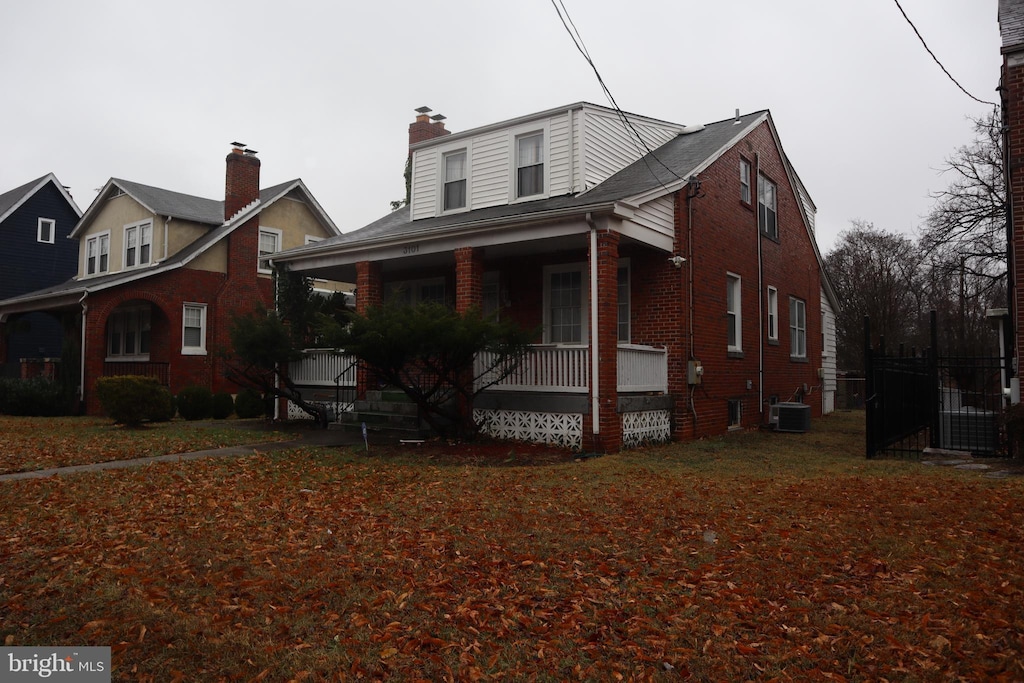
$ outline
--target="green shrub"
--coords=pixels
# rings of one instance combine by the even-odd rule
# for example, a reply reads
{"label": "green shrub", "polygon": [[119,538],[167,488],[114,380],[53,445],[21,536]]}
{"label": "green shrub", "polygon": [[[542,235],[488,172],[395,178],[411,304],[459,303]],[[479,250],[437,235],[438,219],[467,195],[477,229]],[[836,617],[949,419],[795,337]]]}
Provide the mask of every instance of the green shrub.
{"label": "green shrub", "polygon": [[222,420],[228,418],[234,411],[234,399],[231,394],[225,393],[218,393],[212,396],[211,414],[213,418],[217,420]]}
{"label": "green shrub", "polygon": [[116,376],[98,378],[95,385],[96,393],[105,414],[110,417],[117,423],[136,428],[144,421],[158,421],[167,420],[173,417],[173,400],[167,388],[161,385],[156,378],[141,376]]}
{"label": "green shrub", "polygon": [[235,411],[238,418],[246,419],[266,416],[266,405],[264,400],[259,393],[250,388],[244,388],[238,393],[235,403]]}
{"label": "green shrub", "polygon": [[42,378],[21,379],[17,378],[1,378],[0,383],[0,414],[16,416],[54,416],[70,414],[72,402],[70,398],[58,383]]}
{"label": "green shrub", "polygon": [[211,418],[213,411],[213,395],[209,388],[200,386],[190,386],[181,390],[177,396],[176,401],[179,415],[186,420],[192,421]]}

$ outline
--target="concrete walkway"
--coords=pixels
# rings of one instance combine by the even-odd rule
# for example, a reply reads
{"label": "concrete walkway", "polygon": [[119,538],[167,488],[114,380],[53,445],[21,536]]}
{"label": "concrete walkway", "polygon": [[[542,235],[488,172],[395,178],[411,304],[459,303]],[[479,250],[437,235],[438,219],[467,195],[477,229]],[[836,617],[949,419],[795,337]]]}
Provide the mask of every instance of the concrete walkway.
{"label": "concrete walkway", "polygon": [[[17,480],[43,478],[57,475],[64,476],[78,473],[131,468],[157,462],[179,462],[211,457],[231,457],[308,447],[338,447],[362,444],[361,434],[335,429],[303,429],[295,430],[296,438],[285,441],[269,442],[259,442],[248,445],[227,447],[193,452],[151,456],[126,460],[119,460],[46,469],[35,471],[20,472],[0,475],[0,482]],[[258,438],[258,430],[254,429],[254,438]]]}

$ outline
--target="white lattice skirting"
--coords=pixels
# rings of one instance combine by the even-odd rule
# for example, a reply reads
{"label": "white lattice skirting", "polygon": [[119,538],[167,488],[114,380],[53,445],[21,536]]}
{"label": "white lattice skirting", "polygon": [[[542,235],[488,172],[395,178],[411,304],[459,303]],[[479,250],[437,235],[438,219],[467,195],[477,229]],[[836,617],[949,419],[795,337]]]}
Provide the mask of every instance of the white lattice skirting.
{"label": "white lattice skirting", "polygon": [[552,444],[579,450],[582,448],[583,415],[578,413],[548,413],[507,410],[474,410],[474,419],[484,433],[494,438]]}
{"label": "white lattice skirting", "polygon": [[[342,413],[353,411],[353,403],[349,402],[319,401],[311,401],[312,404],[326,407],[330,411],[333,413],[335,421],[339,421]],[[313,420],[311,416],[289,400],[287,418],[289,420]]]}
{"label": "white lattice skirting", "polygon": [[622,413],[621,417],[623,448],[634,448],[644,443],[665,443],[671,439],[671,430],[670,413],[665,410]]}

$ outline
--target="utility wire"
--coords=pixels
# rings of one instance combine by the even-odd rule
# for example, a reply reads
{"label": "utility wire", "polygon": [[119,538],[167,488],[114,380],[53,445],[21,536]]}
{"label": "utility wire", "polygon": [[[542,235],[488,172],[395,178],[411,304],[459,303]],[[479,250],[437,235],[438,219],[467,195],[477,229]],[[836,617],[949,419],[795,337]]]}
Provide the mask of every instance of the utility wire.
{"label": "utility wire", "polygon": [[663,189],[667,189],[652,168],[647,160],[648,155],[654,159],[678,180],[686,181],[657,157],[617,103],[614,97],[601,76],[569,14],[562,0],[550,0],[563,25],[573,41],[577,49],[583,56],[594,72],[598,82],[610,103],[627,130],[627,134],[632,133],[631,140],[635,137],[633,144],[640,153],[636,140],[646,149],[647,155],[641,153],[641,157],[648,169]]}
{"label": "utility wire", "polygon": [[999,107],[996,103],[980,99],[969,92],[955,79],[941,62],[930,48],[914,24],[908,16],[900,4],[899,0],[893,0],[907,22],[911,27],[928,53],[952,82],[966,95],[977,102],[995,107]]}

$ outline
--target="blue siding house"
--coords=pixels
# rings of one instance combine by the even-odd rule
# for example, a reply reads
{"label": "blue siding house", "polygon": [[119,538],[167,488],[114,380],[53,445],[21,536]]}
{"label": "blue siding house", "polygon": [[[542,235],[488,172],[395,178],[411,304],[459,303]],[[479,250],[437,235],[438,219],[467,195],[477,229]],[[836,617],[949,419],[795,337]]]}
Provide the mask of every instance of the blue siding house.
{"label": "blue siding house", "polygon": [[[73,277],[77,273],[78,243],[68,238],[82,215],[81,211],[64,186],[51,173],[0,195],[0,299],[5,299],[62,283]],[[6,375],[17,374],[20,358],[60,358],[63,334],[60,320],[46,313],[32,313],[10,322],[6,339],[0,341],[0,350],[6,349],[0,359]]]}

